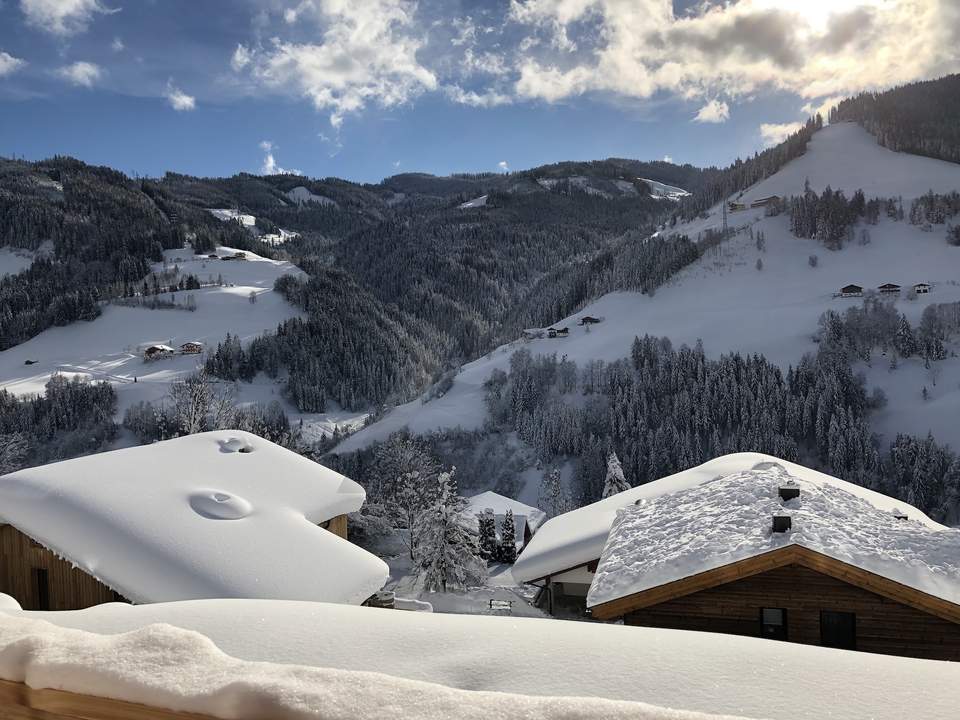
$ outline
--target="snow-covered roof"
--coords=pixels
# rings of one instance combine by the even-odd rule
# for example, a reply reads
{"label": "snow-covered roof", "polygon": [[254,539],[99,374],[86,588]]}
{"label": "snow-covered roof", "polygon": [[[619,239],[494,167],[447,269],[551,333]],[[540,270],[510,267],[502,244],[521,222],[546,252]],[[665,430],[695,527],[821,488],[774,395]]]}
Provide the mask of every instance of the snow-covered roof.
{"label": "snow-covered roof", "polygon": [[499,534],[499,523],[505,515],[508,509],[512,511],[514,517],[518,546],[522,547],[525,538],[524,533],[524,525],[528,528],[531,534],[536,532],[541,525],[546,519],[546,513],[538,508],[530,506],[492,491],[486,491],[477,495],[467,498],[468,506],[465,515],[471,519],[475,519],[477,515],[487,509],[491,509],[498,523],[497,530]]}
{"label": "snow-covered roof", "polygon": [[[618,511],[586,600],[590,607],[784,547],[798,545],[945,600],[960,604],[960,530],[939,526],[917,519],[898,519],[897,515],[910,515],[906,506],[882,509],[861,494],[855,494],[833,482],[790,471],[780,463],[766,463],[666,495],[639,501]],[[776,515],[790,515],[793,528],[780,534],[772,531],[772,518]],[[783,501],[777,491],[786,484],[799,488],[799,497]]]}
{"label": "snow-covered roof", "polygon": [[717,458],[701,465],[631,489],[548,520],[539,530],[521,554],[512,570],[513,577],[520,582],[534,581],[596,560],[600,557],[618,509],[634,504],[638,500],[647,500],[696,486],[713,479],[764,466],[769,463],[777,463],[794,476],[838,487],[866,500],[881,510],[890,511],[898,507],[911,519],[936,529],[944,528],[917,509],[887,496],[807,468],[761,453],[736,453]]}
{"label": "snow-covered roof", "polygon": [[[123,700],[166,703],[178,709],[232,717],[333,717],[378,718],[393,715],[407,719],[551,717],[620,718],[598,698],[654,704],[657,708],[632,705],[626,717],[648,720],[690,720],[689,712],[723,713],[750,718],[877,720],[955,720],[960,696],[960,663],[923,660],[709,633],[532,618],[420,613],[321,603],[262,600],[203,600],[135,606],[109,604],[72,612],[21,612],[0,594],[0,672],[26,674],[34,686],[47,681],[76,692],[113,689]],[[411,683],[433,683],[412,697],[405,689]],[[548,704],[530,708],[531,695]],[[486,697],[498,700],[494,708],[482,703]],[[269,705],[285,699],[297,707]]]}
{"label": "snow-covered roof", "polygon": [[359,603],[381,588],[389,573],[384,561],[316,525],[335,516],[360,509],[366,495],[354,481],[255,435],[239,431],[214,431],[22,470],[0,478],[0,521],[10,524],[136,603],[203,598],[248,597]]}

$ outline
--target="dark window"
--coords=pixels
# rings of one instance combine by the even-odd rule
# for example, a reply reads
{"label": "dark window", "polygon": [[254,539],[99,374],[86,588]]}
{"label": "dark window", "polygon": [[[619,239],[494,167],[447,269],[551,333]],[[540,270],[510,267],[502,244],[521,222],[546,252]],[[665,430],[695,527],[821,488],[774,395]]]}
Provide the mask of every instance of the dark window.
{"label": "dark window", "polygon": [[821,645],[827,647],[856,650],[856,617],[854,613],[823,610],[820,614],[820,623]]}
{"label": "dark window", "polygon": [[787,640],[787,613],[785,609],[777,608],[761,608],[760,612],[761,636],[769,639],[782,640]]}
{"label": "dark window", "polygon": [[33,576],[36,590],[37,610],[45,611],[50,610],[49,582],[47,569],[39,568],[33,568]]}

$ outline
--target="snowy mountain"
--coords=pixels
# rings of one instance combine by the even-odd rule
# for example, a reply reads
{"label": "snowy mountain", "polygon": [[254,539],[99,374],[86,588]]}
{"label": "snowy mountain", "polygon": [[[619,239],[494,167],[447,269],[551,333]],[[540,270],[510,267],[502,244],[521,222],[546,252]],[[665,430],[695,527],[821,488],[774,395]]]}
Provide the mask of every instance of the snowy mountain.
{"label": "snowy mountain", "polygon": [[[709,250],[652,295],[620,291],[602,296],[572,315],[554,318],[553,326],[569,328],[566,337],[515,340],[462,367],[442,397],[422,398],[393,409],[382,419],[339,444],[338,454],[370,446],[403,427],[420,434],[447,428],[480,429],[487,418],[484,384],[494,371],[508,371],[512,355],[521,348],[534,355],[556,353],[584,367],[592,360],[613,361],[628,355],[635,335],[667,336],[676,344],[701,342],[709,358],[731,352],[760,353],[786,371],[806,353],[817,351],[818,318],[829,309],[841,313],[862,303],[861,298],[836,297],[848,283],[872,289],[889,282],[904,286],[904,292],[888,298],[915,327],[930,304],[960,302],[960,280],[954,271],[960,261],[959,250],[945,242],[943,225],[932,233],[908,222],[881,217],[876,225],[866,226],[870,243],[850,242],[840,251],[830,251],[815,240],[795,238],[790,231],[788,213],[770,218],[762,206],[727,214],[736,236]],[[812,190],[843,189],[848,197],[861,188],[867,197],[897,198],[908,209],[912,200],[930,191],[943,194],[960,188],[960,165],[886,150],[856,124],[843,123],[816,132],[805,154],[734,200],[749,207],[754,201],[774,195],[785,197],[802,194],[807,180]],[[960,430],[952,420],[960,406],[960,362],[953,355],[937,362],[932,372],[919,357],[902,358],[892,372],[888,358],[879,353],[868,362],[856,364],[855,371],[865,373],[868,389],[880,388],[889,402],[871,416],[874,427],[889,443],[899,431],[924,436],[930,430],[938,440],[960,447]],[[722,227],[722,207],[716,206],[704,217],[669,229],[696,238]],[[931,283],[931,292],[915,296],[905,290],[918,283]],[[533,501],[537,491],[529,485],[520,499]],[[579,325],[585,315],[603,320],[597,324]],[[765,238],[764,249],[758,249],[757,236]]]}

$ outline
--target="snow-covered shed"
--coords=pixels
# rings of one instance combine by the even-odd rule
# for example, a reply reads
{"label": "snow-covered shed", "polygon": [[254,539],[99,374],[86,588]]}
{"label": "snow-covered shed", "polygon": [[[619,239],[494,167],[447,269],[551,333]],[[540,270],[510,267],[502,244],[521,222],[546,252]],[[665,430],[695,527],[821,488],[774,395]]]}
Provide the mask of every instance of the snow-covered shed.
{"label": "snow-covered shed", "polygon": [[358,511],[365,499],[364,490],[352,480],[255,435],[239,431],[213,431],[22,470],[0,478],[0,580],[0,591],[15,596],[25,608],[74,609],[123,598],[139,603],[206,598],[261,598],[361,603],[383,586],[389,571],[384,562],[335,533],[347,513]]}
{"label": "snow-covered shed", "polygon": [[511,510],[514,518],[516,537],[516,544],[518,551],[525,547],[533,535],[546,519],[545,512],[535,507],[530,506],[492,491],[487,491],[467,498],[468,506],[464,514],[467,519],[476,524],[477,515],[488,509],[492,510],[496,521],[498,540],[500,532],[500,528],[507,510]]}
{"label": "snow-covered shed", "polygon": [[597,619],[623,618],[627,624],[711,631],[942,660],[960,660],[960,530],[943,527],[925,518],[911,517],[902,508],[878,507],[868,495],[805,473],[792,473],[780,462],[768,462],[664,495],[642,499],[618,510],[589,591],[587,605]]}
{"label": "snow-covered shed", "polygon": [[776,463],[792,475],[839,487],[866,499],[874,506],[889,513],[898,508],[910,519],[937,528],[943,528],[917,509],[881,494],[807,468],[761,453],[737,453],[716,458],[699,466],[638,486],[567,513],[551,518],[540,528],[520,555],[511,572],[517,581],[539,585],[544,588],[543,599],[545,605],[551,612],[565,606],[580,611],[585,610],[586,596],[594,578],[594,574],[618,510],[629,505],[700,485],[713,479]]}

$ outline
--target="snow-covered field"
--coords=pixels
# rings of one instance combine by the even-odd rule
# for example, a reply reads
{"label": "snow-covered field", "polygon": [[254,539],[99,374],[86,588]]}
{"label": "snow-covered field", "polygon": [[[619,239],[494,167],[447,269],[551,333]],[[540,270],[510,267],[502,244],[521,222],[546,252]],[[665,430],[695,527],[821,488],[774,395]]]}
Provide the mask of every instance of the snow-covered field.
{"label": "snow-covered field", "polygon": [[[954,719],[960,698],[960,664],[860,653],[727,635],[539,619],[445,615],[290,601],[214,600],[131,606],[111,604],[80,611],[48,613],[18,611],[7,599],[7,609],[0,611],[0,676],[16,681],[29,677],[31,684],[105,695],[185,710],[237,717],[292,717],[288,703],[299,701],[296,717],[537,718],[622,718],[686,720],[696,712],[754,718],[875,720]],[[617,705],[614,701],[649,704]]]}
{"label": "snow-covered field", "polygon": [[34,253],[26,250],[5,246],[0,249],[0,278],[10,275],[16,274],[30,267],[35,257]]}
{"label": "snow-covered field", "polygon": [[[370,444],[405,426],[418,434],[447,427],[479,428],[484,420],[483,383],[494,369],[507,369],[511,353],[524,346],[533,354],[556,353],[582,364],[593,358],[612,360],[626,356],[635,335],[667,336],[677,344],[703,341],[706,354],[715,357],[728,352],[760,353],[785,368],[816,348],[813,338],[820,315],[829,308],[839,311],[862,302],[858,298],[834,298],[842,286],[853,283],[869,288],[892,281],[905,287],[921,282],[933,283],[932,292],[915,300],[897,299],[897,307],[915,325],[927,303],[960,301],[960,249],[947,245],[943,226],[929,233],[907,223],[884,220],[869,229],[872,240],[867,246],[852,242],[840,251],[829,251],[816,241],[792,237],[786,215],[767,219],[760,209],[729,214],[730,226],[744,228],[735,238],[706,254],[651,296],[622,291],[603,296],[574,315],[553,324],[571,329],[567,338],[514,341],[463,367],[449,392],[426,403],[419,399],[394,409],[386,417],[344,441],[337,449],[344,453]],[[907,210],[911,199],[931,190],[942,192],[960,188],[960,165],[894,152],[878,146],[870,135],[852,123],[827,127],[815,136],[806,154],[743,194],[744,202],[777,193],[782,196],[801,194],[806,179],[816,191],[829,186],[851,193],[862,187],[868,197],[903,196]],[[899,431],[922,435],[931,430],[938,439],[960,448],[960,424],[954,421],[960,411],[960,362],[952,358],[940,363],[935,389],[920,360],[902,361],[898,370],[889,373],[887,358],[877,357],[865,371],[869,385],[883,388],[892,402],[877,416],[877,429],[889,437]],[[719,206],[708,217],[674,229],[693,236],[722,222]],[[758,251],[748,232],[749,227],[766,235],[766,252]],[[583,314],[605,319],[588,329],[575,324]],[[920,392],[927,384],[930,400],[924,402]],[[817,268],[808,263],[810,255],[818,256]],[[762,258],[763,270],[756,270],[756,259]]]}

